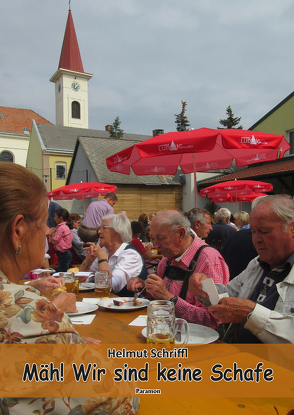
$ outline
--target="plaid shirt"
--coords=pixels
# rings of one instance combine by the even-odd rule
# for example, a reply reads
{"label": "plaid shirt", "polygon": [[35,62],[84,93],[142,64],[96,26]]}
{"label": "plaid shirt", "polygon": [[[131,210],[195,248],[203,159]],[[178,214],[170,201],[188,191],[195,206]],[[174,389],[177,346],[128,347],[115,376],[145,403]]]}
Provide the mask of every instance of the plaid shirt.
{"label": "plaid shirt", "polygon": [[[218,327],[219,321],[214,315],[208,311],[207,307],[198,301],[188,290],[186,300],[179,298],[178,299],[175,306],[175,312],[177,317],[183,318],[189,322],[204,325],[214,329]],[[208,246],[201,252],[196,265],[195,272],[199,273],[203,273],[214,280],[215,283],[221,283],[226,285],[229,280],[229,270],[224,260],[217,250]],[[171,261],[171,264],[182,268],[186,270],[199,247],[207,244],[196,236],[192,235],[194,238],[193,242],[183,254],[182,256]],[[179,295],[182,285],[182,281],[172,281],[165,277],[163,281],[169,292],[175,295]],[[158,266],[157,273],[162,279],[167,260],[164,256]]]}

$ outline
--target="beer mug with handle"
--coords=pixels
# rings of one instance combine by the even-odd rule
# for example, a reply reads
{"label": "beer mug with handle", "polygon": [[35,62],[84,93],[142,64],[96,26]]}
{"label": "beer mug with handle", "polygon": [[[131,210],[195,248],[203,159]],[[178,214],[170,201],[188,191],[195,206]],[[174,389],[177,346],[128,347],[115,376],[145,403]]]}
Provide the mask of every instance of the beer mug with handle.
{"label": "beer mug with handle", "polygon": [[158,344],[174,344],[177,339],[177,333],[181,334],[179,340],[182,340],[182,330],[184,327],[184,334],[183,332],[184,341],[182,341],[183,344],[187,343],[189,339],[189,329],[188,324],[186,320],[180,318],[176,319],[175,314],[174,304],[172,302],[164,300],[154,300],[149,303],[147,311],[147,343]]}

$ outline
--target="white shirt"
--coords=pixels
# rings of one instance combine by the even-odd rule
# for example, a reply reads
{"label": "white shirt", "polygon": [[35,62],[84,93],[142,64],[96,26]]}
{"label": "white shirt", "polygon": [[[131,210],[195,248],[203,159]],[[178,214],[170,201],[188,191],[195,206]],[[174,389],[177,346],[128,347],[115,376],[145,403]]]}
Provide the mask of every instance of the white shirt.
{"label": "white shirt", "polygon": [[[294,308],[294,267],[293,265],[288,275],[283,281],[277,283],[276,287],[279,294],[279,298],[273,311],[257,303],[251,315],[243,327],[249,330],[264,343],[294,343],[294,315],[290,308]],[[221,284],[216,284],[217,290],[220,293],[228,292],[230,297],[250,298],[263,272],[263,270],[256,258],[250,261],[246,269],[240,274],[234,278],[225,286]]]}
{"label": "white shirt", "polygon": [[51,258],[49,254],[48,255],[49,248],[48,239],[46,238],[45,252],[44,259],[49,259]]}
{"label": "white shirt", "polygon": [[[109,267],[112,273],[112,291],[115,293],[119,292],[122,288],[126,285],[130,278],[138,276],[141,272],[143,266],[143,262],[141,257],[139,253],[133,249],[134,248],[125,250],[125,247],[129,244],[123,243],[117,250],[109,259]],[[98,259],[97,257],[92,264],[90,271],[95,272],[99,270]],[[106,249],[107,254],[108,256],[108,252]]]}

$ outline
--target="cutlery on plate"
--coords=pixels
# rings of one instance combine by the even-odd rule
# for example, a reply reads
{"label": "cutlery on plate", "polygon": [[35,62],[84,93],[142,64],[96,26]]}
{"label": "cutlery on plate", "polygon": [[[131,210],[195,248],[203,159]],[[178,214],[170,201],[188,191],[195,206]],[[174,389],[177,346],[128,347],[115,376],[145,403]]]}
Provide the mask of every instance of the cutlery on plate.
{"label": "cutlery on plate", "polygon": [[133,300],[133,304],[135,307],[136,303],[137,299],[138,299],[139,295],[143,294],[141,293],[145,290],[145,286],[140,292],[135,293]]}

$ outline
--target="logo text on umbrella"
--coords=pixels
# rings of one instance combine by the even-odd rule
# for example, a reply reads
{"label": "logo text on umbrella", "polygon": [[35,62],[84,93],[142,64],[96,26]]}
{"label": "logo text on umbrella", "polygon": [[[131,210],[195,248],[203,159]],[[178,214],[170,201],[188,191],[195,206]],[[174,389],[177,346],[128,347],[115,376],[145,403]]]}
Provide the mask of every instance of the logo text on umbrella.
{"label": "logo text on umbrella", "polygon": [[127,157],[122,158],[121,156],[120,158],[118,154],[117,156],[113,158],[113,162],[116,163],[120,163],[125,160],[127,160]]}
{"label": "logo text on umbrella", "polygon": [[176,151],[180,149],[189,148],[193,148],[193,145],[189,145],[185,146],[183,144],[179,144],[175,145],[173,141],[172,142],[170,145],[168,144],[159,145],[158,147],[159,151]]}
{"label": "logo text on umbrella", "polygon": [[249,144],[254,145],[265,144],[263,145],[269,144],[265,141],[266,142],[261,142],[261,140],[260,139],[256,139],[254,135],[251,136],[253,137],[241,137],[241,143],[244,144]]}

